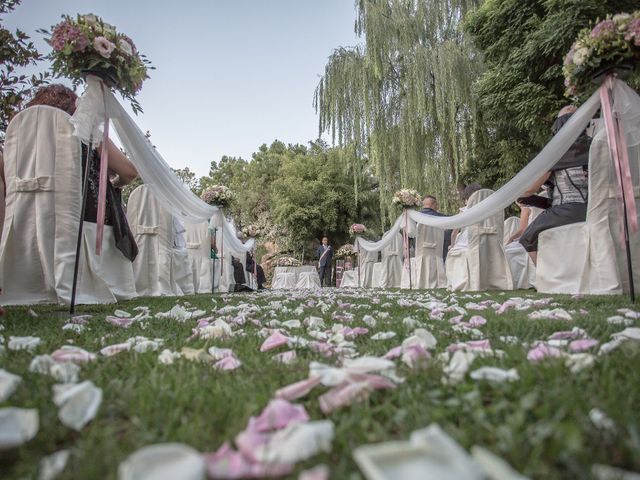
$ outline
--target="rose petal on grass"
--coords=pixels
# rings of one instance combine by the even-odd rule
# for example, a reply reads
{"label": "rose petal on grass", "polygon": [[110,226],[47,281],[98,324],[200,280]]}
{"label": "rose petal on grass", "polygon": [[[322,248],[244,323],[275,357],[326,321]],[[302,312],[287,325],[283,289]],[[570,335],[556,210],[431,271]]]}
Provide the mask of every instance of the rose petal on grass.
{"label": "rose petal on grass", "polygon": [[206,467],[205,460],[199,452],[189,446],[178,443],[165,443],[143,447],[135,452],[118,466],[118,480],[168,480],[172,479],[191,480],[206,480]]}
{"label": "rose petal on grass", "polygon": [[305,396],[316,386],[320,383],[322,377],[314,377],[291,384],[280,389],[275,392],[275,397],[287,400],[294,400]]}
{"label": "rose petal on grass", "polygon": [[501,369],[501,368],[485,366],[471,372],[470,377],[475,380],[485,380],[498,383],[516,381],[520,378],[516,369],[514,368],[507,370]]}
{"label": "rose petal on grass", "polygon": [[79,384],[57,384],[53,386],[54,396],[53,401],[60,409],[58,413],[58,417],[64,425],[77,431],[80,431],[89,422],[94,418],[102,401],[102,390],[94,385],[92,381],[86,381]]}
{"label": "rose petal on grass", "polygon": [[35,437],[39,428],[39,415],[37,409],[26,409],[11,407],[0,408],[0,450],[8,449],[20,446]]}
{"label": "rose petal on grass", "polygon": [[6,401],[13,393],[22,380],[20,376],[10,373],[3,369],[0,369],[0,403]]}
{"label": "rose petal on grass", "polygon": [[41,459],[39,463],[39,469],[38,480],[53,480],[65,469],[70,454],[70,450],[61,450]]}
{"label": "rose petal on grass", "polygon": [[289,339],[284,335],[278,331],[275,331],[269,336],[261,346],[260,349],[261,352],[264,352],[275,349],[283,345],[287,344]]}

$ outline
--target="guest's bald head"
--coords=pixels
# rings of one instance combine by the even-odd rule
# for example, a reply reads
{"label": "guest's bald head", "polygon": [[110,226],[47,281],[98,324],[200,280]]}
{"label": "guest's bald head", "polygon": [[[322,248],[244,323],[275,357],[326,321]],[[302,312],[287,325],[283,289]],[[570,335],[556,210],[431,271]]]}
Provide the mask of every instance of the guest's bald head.
{"label": "guest's bald head", "polygon": [[423,208],[429,208],[437,211],[438,207],[438,203],[436,198],[434,196],[428,195],[424,197],[423,202]]}

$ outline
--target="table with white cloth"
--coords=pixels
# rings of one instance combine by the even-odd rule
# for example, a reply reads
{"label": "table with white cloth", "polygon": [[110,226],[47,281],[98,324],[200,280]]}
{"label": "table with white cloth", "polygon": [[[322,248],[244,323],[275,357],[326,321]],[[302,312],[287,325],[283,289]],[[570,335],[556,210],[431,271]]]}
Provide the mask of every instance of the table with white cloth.
{"label": "table with white cloth", "polygon": [[316,267],[311,265],[302,265],[304,266],[290,267],[280,267],[282,266],[275,267],[272,282],[272,289],[283,289],[296,288],[297,285],[300,278],[300,274],[313,272],[316,276],[318,275]]}

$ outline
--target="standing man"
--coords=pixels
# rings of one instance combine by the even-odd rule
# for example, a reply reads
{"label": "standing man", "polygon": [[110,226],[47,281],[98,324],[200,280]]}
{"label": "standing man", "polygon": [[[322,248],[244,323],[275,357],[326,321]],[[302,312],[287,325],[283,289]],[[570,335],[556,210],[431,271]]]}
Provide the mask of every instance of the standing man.
{"label": "standing man", "polygon": [[321,286],[325,286],[325,283],[328,283],[330,287],[331,279],[331,264],[333,253],[333,249],[328,243],[328,239],[325,235],[322,238],[322,244],[318,248],[317,254],[319,271],[320,282]]}
{"label": "standing man", "polygon": [[[422,214],[430,215],[435,216],[448,216],[438,211],[438,203],[436,197],[430,195],[426,195],[423,200],[423,207],[421,211]],[[442,255],[443,257],[443,261],[446,261],[447,254],[451,243],[452,230],[445,230],[444,234],[443,251]]]}

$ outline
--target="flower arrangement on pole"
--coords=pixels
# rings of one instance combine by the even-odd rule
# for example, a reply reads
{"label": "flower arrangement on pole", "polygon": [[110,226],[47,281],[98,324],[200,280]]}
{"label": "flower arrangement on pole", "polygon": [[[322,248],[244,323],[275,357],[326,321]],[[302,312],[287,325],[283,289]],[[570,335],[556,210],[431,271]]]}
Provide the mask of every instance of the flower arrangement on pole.
{"label": "flower arrangement on pole", "polygon": [[411,189],[402,189],[395,192],[392,201],[393,204],[399,205],[405,208],[410,208],[421,205],[421,197],[419,193],[415,190]]}
{"label": "flower arrangement on pole", "polygon": [[336,258],[345,258],[354,255],[358,255],[356,254],[358,253],[353,250],[353,246],[350,244],[345,244],[338,249],[335,254]]}
{"label": "flower arrangement on pole", "polygon": [[291,256],[285,255],[283,255],[278,258],[276,262],[276,266],[285,267],[293,267],[302,266],[301,262],[297,259]]}
{"label": "flower arrangement on pole", "polygon": [[582,29],[564,60],[563,71],[567,96],[576,96],[590,93],[594,90],[593,80],[604,79],[606,73],[616,69],[621,70],[631,71],[640,60],[640,10],[631,14],[623,13],[608,17],[598,23],[591,29]]}
{"label": "flower arrangement on pole", "polygon": [[235,198],[235,194],[227,187],[223,185],[215,185],[210,187],[203,191],[201,195],[201,199],[206,203],[210,205],[215,205],[221,207],[225,207],[229,205]]}
{"label": "flower arrangement on pole", "polygon": [[366,232],[367,231],[366,227],[362,224],[355,223],[350,226],[349,230],[349,234],[353,236],[356,235],[360,235]]}
{"label": "flower arrangement on pole", "polygon": [[243,235],[249,237],[254,238],[260,235],[260,228],[255,225],[252,224],[242,228],[242,231]]}
{"label": "flower arrangement on pole", "polygon": [[63,16],[63,21],[51,27],[51,32],[42,28],[39,32],[45,34],[45,40],[53,49],[47,58],[51,60],[53,73],[58,77],[62,76],[70,78],[76,86],[88,75],[92,74],[102,79],[108,87],[114,89],[131,102],[134,113],[140,112],[141,108],[135,97],[141,89],[144,82],[148,77],[148,70],[153,69],[145,56],[138,51],[135,44],[129,37],[94,14],[77,15],[75,19],[67,15]]}

